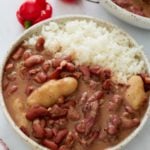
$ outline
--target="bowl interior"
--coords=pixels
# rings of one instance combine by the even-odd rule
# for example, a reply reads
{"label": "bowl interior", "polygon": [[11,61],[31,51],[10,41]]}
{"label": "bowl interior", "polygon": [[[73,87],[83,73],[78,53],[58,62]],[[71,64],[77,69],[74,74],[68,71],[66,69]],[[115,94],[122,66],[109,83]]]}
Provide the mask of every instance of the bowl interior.
{"label": "bowl interior", "polygon": [[150,29],[150,18],[141,16],[128,11],[125,9],[121,7],[116,4],[111,0],[100,0],[100,3],[105,9],[118,18],[128,23],[137,27],[139,27],[145,29]]}
{"label": "bowl interior", "polygon": [[[42,27],[42,26],[47,24],[51,21],[54,21],[58,23],[63,23],[67,21],[76,20],[84,20],[91,21],[91,20],[97,23],[99,27],[100,26],[105,27],[110,31],[116,28],[120,31],[120,34],[122,34],[125,36],[127,36],[130,41],[133,45],[138,45],[133,38],[123,31],[119,29],[115,26],[109,23],[102,20],[97,19],[92,17],[86,16],[82,16],[78,15],[80,16],[68,16],[60,17],[48,20],[47,20],[36,25],[27,30],[13,43],[8,51],[6,56],[4,57],[2,66],[0,69],[0,74],[1,84],[2,82],[3,72],[4,66],[11,53],[13,52],[14,48],[18,45],[25,39],[33,34],[39,33]],[[31,145],[34,149],[39,150],[48,149],[39,145],[35,142],[22,133],[18,127],[16,125],[12,119],[9,113],[8,113],[6,105],[3,99],[4,99],[3,96],[2,85],[0,88],[1,92],[0,97],[2,106],[4,110],[6,116],[10,123],[17,132],[27,143]],[[136,136],[143,127],[148,117],[148,115],[150,111],[150,102],[148,108],[149,109],[147,109],[142,121],[139,127],[138,127],[123,141],[114,147],[110,149],[113,149],[111,150],[119,149],[124,146]],[[150,75],[150,66],[148,61],[143,52],[142,54],[144,59],[149,73]]]}

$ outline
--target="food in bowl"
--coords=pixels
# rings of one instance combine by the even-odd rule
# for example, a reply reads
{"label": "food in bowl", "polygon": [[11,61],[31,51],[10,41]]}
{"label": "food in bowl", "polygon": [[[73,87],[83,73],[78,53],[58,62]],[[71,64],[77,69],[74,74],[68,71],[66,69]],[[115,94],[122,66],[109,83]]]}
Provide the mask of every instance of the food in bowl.
{"label": "food in bowl", "polygon": [[150,0],[112,0],[112,1],[121,7],[125,9],[138,15],[150,18]]}
{"label": "food in bowl", "polygon": [[130,41],[126,35],[116,28],[109,28],[103,25],[98,25],[95,21],[80,20],[75,20],[71,21],[59,22],[52,21],[48,24],[42,26],[41,31],[23,40],[14,50],[7,60],[4,68],[3,79],[3,94],[6,105],[9,112],[14,121],[20,129],[23,132],[30,138],[39,144],[53,150],[66,150],[70,149],[77,150],[81,149],[98,150],[102,150],[109,147],[115,146],[129,136],[140,124],[148,106],[148,101],[150,86],[150,79],[147,67],[140,47]]}

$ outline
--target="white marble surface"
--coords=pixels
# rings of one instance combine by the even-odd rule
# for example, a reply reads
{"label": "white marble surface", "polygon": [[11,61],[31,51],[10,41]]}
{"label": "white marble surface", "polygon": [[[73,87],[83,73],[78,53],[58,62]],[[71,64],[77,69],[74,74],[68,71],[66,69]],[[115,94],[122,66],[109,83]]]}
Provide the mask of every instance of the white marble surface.
{"label": "white marble surface", "polygon": [[[54,10],[53,16],[55,16],[67,14],[84,14],[94,16],[111,22],[117,25],[132,35],[140,44],[144,46],[145,53],[146,53],[149,58],[150,58],[150,30],[144,30],[134,27],[123,22],[117,19],[106,12],[102,7],[97,4],[88,2],[89,1],[82,0],[78,0],[76,4],[72,5],[66,4],[64,3],[60,0],[49,0],[53,6]],[[6,53],[7,50],[10,45],[16,38],[19,35],[23,32],[23,30],[16,18],[15,13],[20,4],[24,1],[22,0],[0,0],[0,58],[2,58]],[[10,149],[11,150],[30,150],[31,148],[27,145],[24,142],[16,133],[9,124],[2,111],[1,106],[0,108],[0,138],[2,138],[7,144]],[[148,120],[148,121],[144,128],[136,138],[128,144],[125,148],[125,150],[150,150],[150,120]],[[0,65],[1,63],[1,59],[0,60]]]}

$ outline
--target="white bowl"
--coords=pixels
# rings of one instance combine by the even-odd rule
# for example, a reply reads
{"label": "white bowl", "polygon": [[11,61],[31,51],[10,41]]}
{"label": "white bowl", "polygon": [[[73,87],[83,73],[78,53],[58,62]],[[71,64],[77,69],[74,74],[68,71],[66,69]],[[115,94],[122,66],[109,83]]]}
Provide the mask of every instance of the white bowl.
{"label": "white bowl", "polygon": [[[133,38],[126,33],[110,23],[104,21],[99,19],[87,16],[75,15],[77,16],[69,16],[59,17],[47,20],[35,25],[27,30],[13,43],[8,51],[6,56],[4,56],[3,61],[3,63],[0,68],[0,79],[1,83],[0,90],[0,99],[2,107],[6,116],[9,121],[10,124],[19,135],[35,150],[48,150],[35,142],[28,137],[20,130],[11,117],[8,111],[5,103],[4,100],[2,92],[2,82],[3,70],[8,57],[9,57],[12,52],[17,45],[22,41],[33,34],[34,33],[38,33],[40,30],[42,26],[47,24],[51,21],[54,21],[58,23],[61,22],[74,20],[78,19],[79,20],[84,20],[91,21],[91,20],[95,22],[100,26],[105,26],[106,28],[111,30],[112,29],[117,28],[121,34],[122,34],[128,38],[133,45],[138,45]],[[119,149],[120,149],[123,147],[136,136],[143,127],[147,120],[150,113],[150,102],[148,108],[149,109],[147,109],[143,118],[140,125],[123,141],[117,145],[108,149],[114,150]],[[142,53],[144,59],[149,73],[150,75],[150,65],[144,53]]]}
{"label": "white bowl", "polygon": [[113,2],[111,1],[113,0],[100,0],[100,5],[101,5],[112,14],[122,20],[128,23],[141,28],[146,29],[150,29],[150,18],[141,16],[128,11],[125,9],[119,6]]}

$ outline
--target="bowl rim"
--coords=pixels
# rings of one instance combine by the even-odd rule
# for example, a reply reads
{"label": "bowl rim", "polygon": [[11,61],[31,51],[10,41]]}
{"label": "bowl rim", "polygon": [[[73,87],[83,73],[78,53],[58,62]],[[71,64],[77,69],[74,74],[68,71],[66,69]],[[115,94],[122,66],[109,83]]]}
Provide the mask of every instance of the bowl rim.
{"label": "bowl rim", "polygon": [[[56,17],[48,19],[37,24],[26,30],[17,38],[12,43],[8,49],[6,54],[5,55],[2,60],[2,64],[0,67],[0,84],[1,82],[0,91],[0,103],[3,111],[8,121],[19,136],[29,145],[34,149],[37,150],[48,150],[48,149],[40,145],[31,139],[23,133],[15,123],[7,110],[7,107],[4,100],[3,96],[2,83],[3,77],[3,73],[4,67],[10,55],[14,50],[14,49],[20,42],[28,37],[28,36],[33,34],[37,32],[37,30],[41,28],[42,26],[47,24],[52,21],[57,22],[67,20],[69,21],[74,20],[86,20],[91,21],[89,20],[96,22],[96,23],[105,25],[113,29],[114,28],[120,31],[120,33],[121,33],[128,37],[131,42],[136,46],[138,46],[137,42],[127,33],[126,32],[115,25],[111,23],[98,18],[93,17],[85,15],[64,15],[62,16]],[[139,131],[141,131],[150,115],[150,101],[149,101],[147,110],[146,111],[141,123],[130,135],[121,142],[115,146],[113,147],[107,148],[107,150],[117,150],[121,149],[131,141],[134,137],[138,135]],[[147,67],[148,72],[150,75],[150,64],[147,58],[144,53],[145,52],[141,52],[144,60]]]}
{"label": "bowl rim", "polygon": [[[133,25],[144,29],[150,29],[150,18],[138,15],[138,14],[133,13],[129,11],[124,8],[123,8],[115,3],[111,0],[99,0],[103,7],[109,11],[112,15],[114,15],[120,19]],[[135,21],[136,22],[131,22],[131,21]],[[126,18],[127,20],[124,19]]]}

